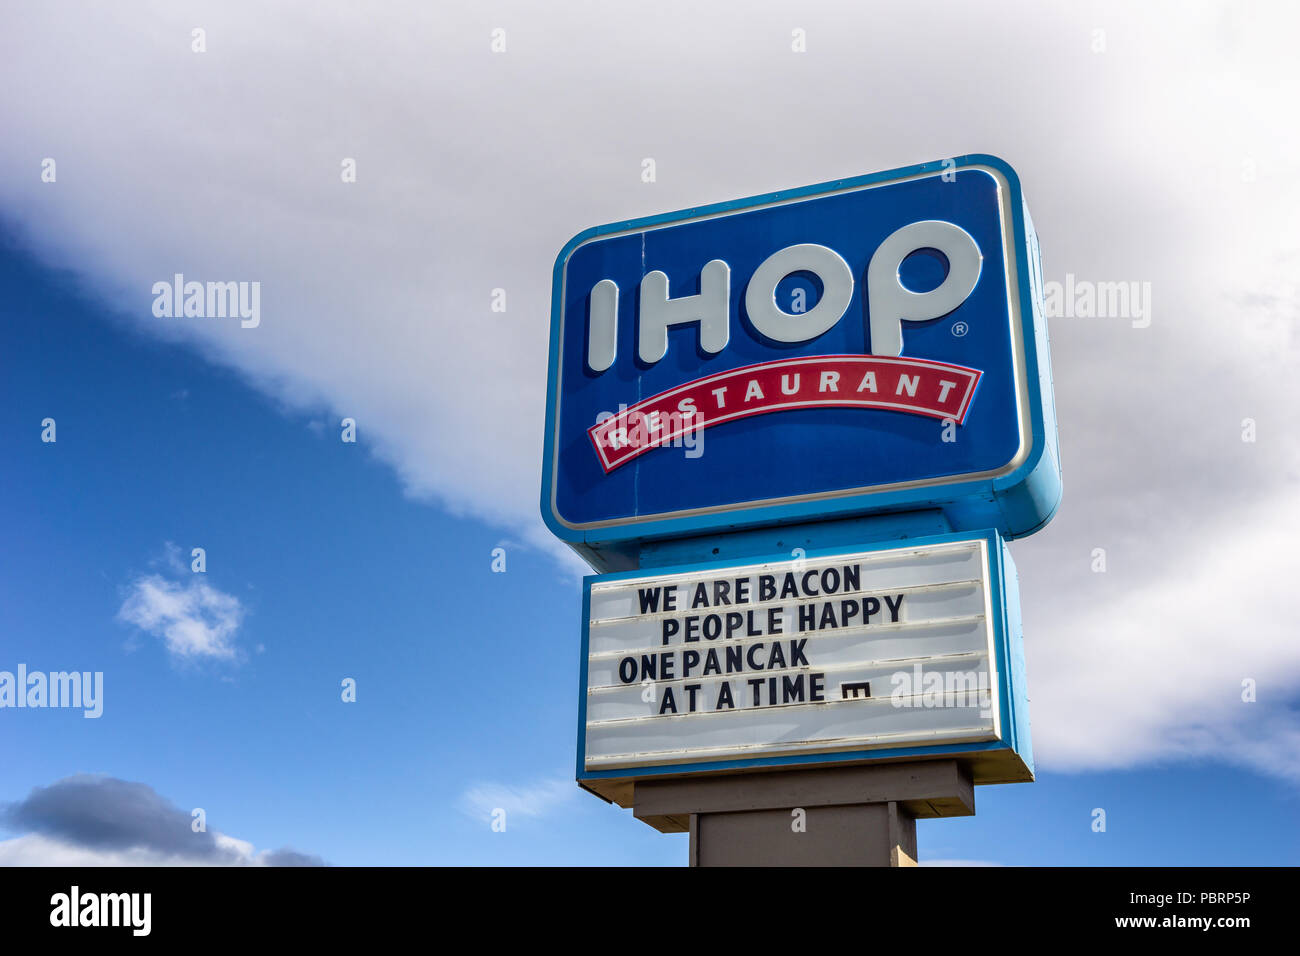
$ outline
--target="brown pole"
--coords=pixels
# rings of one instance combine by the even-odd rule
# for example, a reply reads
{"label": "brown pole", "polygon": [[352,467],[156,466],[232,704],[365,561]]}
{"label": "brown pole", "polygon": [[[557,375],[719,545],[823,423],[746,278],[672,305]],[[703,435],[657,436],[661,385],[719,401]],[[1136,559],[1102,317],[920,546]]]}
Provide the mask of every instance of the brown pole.
{"label": "brown pole", "polygon": [[689,862],[693,866],[909,866],[917,864],[916,819],[974,815],[974,789],[969,772],[954,759],[865,766],[772,771],[636,782],[633,815],[665,832],[690,832]]}

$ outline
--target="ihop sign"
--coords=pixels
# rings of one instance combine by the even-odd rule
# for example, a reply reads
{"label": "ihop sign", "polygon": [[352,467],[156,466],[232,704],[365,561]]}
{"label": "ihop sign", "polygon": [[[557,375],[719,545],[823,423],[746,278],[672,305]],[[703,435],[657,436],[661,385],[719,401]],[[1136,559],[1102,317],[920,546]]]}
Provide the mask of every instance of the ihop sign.
{"label": "ihop sign", "polygon": [[1060,498],[1060,474],[1036,238],[1013,169],[994,157],[972,156],[591,229],[566,244],[555,265],[542,511],[550,529],[601,568],[634,566],[640,541],[883,512],[941,510],[954,530],[996,529],[1009,538],[1031,533],[1049,519]]}

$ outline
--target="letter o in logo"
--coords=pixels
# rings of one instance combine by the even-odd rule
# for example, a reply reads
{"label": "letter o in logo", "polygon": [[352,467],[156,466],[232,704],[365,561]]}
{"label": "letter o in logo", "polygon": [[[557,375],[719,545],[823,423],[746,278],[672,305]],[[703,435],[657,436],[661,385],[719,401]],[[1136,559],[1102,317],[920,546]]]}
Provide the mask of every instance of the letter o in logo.
{"label": "letter o in logo", "polygon": [[[769,256],[754,272],[746,289],[745,305],[751,323],[761,333],[774,341],[791,343],[811,340],[834,326],[844,314],[851,300],[854,286],[852,271],[846,261],[832,249],[818,244],[797,244],[782,249]],[[777,286],[786,276],[799,271],[814,273],[822,283],[822,293],[816,305],[806,313],[799,314],[787,313],[778,306],[775,298]]]}

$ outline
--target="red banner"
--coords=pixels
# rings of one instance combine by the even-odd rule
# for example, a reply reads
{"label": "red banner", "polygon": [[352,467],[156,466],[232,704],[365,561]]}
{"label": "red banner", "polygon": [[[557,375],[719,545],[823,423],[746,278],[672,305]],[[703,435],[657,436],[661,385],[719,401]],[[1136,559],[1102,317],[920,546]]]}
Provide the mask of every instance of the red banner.
{"label": "red banner", "polygon": [[936,361],[864,355],[833,355],[773,361],[744,367],[692,381],[644,400],[587,429],[606,474],[640,455],[691,432],[741,418],[785,410],[830,407],[883,409],[963,422],[982,372],[973,369]]}

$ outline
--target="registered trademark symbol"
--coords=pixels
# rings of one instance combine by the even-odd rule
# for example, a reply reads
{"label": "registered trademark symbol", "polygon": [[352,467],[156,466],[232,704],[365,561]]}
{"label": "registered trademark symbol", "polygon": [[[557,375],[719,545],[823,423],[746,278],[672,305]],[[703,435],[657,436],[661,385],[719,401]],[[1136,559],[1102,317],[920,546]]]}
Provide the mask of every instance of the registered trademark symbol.
{"label": "registered trademark symbol", "polygon": [[969,330],[968,325],[964,322],[960,321],[953,324],[951,331],[954,336],[961,337],[965,336]]}

